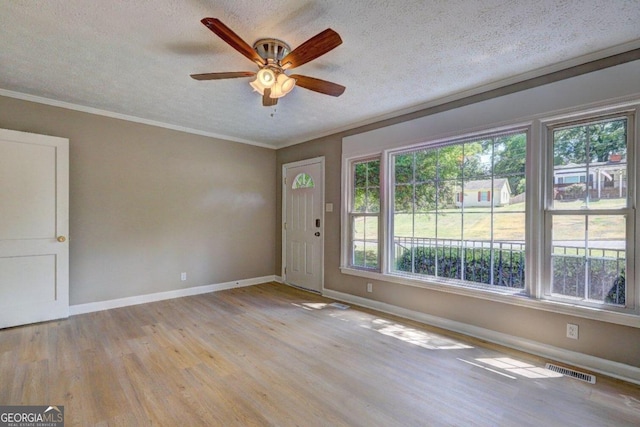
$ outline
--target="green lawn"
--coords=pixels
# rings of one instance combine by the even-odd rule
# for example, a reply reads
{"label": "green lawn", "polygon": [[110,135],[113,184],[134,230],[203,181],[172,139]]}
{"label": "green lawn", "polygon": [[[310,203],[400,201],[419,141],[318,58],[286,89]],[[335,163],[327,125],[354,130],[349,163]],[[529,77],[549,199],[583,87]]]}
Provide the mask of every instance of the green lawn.
{"label": "green lawn", "polygon": [[[443,239],[455,239],[486,240],[490,239],[491,223],[490,208],[465,208],[463,219],[461,209],[446,209],[442,211],[412,215],[399,213],[394,215],[394,235],[405,237],[436,237],[436,225],[438,232],[437,237]],[[524,202],[503,207],[494,208],[493,240],[509,240],[524,241],[525,231],[525,223]],[[597,216],[590,216],[589,225],[589,240],[625,240],[625,223],[623,217]],[[584,240],[584,216],[556,216],[553,227],[555,240]],[[364,237],[371,239],[377,235],[377,222],[370,220],[365,229],[362,223],[356,223],[356,239]],[[605,199],[590,203],[590,209],[608,209],[620,207],[621,199]],[[555,207],[565,209],[581,209],[583,201],[573,201],[571,202],[559,202]]]}
{"label": "green lawn", "polygon": [[[394,219],[394,236],[432,237],[436,236],[436,227],[438,232],[438,238],[459,240],[463,237],[470,240],[489,240],[491,232],[491,214],[489,209],[476,208],[472,210],[465,210],[464,219],[460,209],[451,209],[440,211],[436,214],[430,213],[416,214],[415,218],[410,214],[395,214]],[[498,240],[524,240],[524,225],[525,214],[522,210],[523,204],[494,209],[494,238]]]}

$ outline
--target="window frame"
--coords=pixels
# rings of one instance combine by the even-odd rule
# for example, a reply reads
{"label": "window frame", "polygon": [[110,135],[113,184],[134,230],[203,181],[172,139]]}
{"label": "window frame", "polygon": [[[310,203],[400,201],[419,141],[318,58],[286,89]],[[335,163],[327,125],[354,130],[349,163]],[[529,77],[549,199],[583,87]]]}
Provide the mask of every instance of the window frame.
{"label": "window frame", "polygon": [[[452,130],[429,139],[416,139],[415,135],[404,142],[386,138],[377,140],[369,147],[362,138],[358,139],[358,144],[342,155],[342,190],[340,271],[344,274],[395,285],[408,286],[549,312],[640,328],[640,275],[638,271],[640,252],[640,234],[628,239],[627,256],[633,263],[633,274],[630,270],[627,275],[627,285],[626,308],[618,309],[614,306],[593,307],[547,298],[545,294],[545,246],[549,236],[545,230],[545,220],[548,174],[539,172],[549,161],[547,150],[549,146],[547,126],[557,123],[611,115],[619,116],[628,113],[634,113],[634,124],[629,126],[631,145],[640,144],[640,99],[637,95],[584,105],[578,105],[557,111],[549,110],[518,119],[499,121],[465,131]],[[526,295],[519,295],[481,288],[414,278],[389,274],[392,257],[388,241],[393,224],[389,214],[388,202],[390,193],[390,169],[389,152],[414,150],[425,145],[440,145],[455,140],[467,139],[482,135],[512,131],[519,128],[529,128],[529,139],[526,149],[526,199],[525,242],[540,242],[540,244],[527,244],[525,261],[527,265],[525,284]],[[350,194],[350,179],[349,174],[351,162],[380,156],[381,189],[380,240],[384,242],[380,247],[380,271],[370,271],[351,268],[348,264],[348,221],[347,210]],[[627,186],[633,187],[632,208],[636,208],[640,176],[640,160],[636,153],[628,153]],[[636,213],[632,228],[626,230],[640,230],[640,215]]]}
{"label": "window frame", "polygon": [[[382,169],[383,168],[381,155],[350,159],[348,165],[348,175],[349,189],[346,201],[347,230],[346,235],[342,240],[346,239],[348,248],[346,256],[342,263],[349,268],[364,271],[380,273],[383,271],[382,260],[383,248],[384,242],[382,236],[382,216],[383,218],[382,210],[383,208],[382,195],[383,176]],[[356,166],[359,164],[367,163],[373,161],[380,161],[379,184],[379,208],[377,213],[367,212],[354,212],[355,186],[353,180],[355,173]],[[369,268],[353,264],[354,254],[354,241],[353,237],[354,229],[354,221],[356,217],[377,218],[378,222],[378,232],[377,268]]]}
{"label": "window frame", "polygon": [[[380,186],[385,188],[385,200],[389,203],[380,207],[387,226],[384,231],[385,244],[383,249],[385,261],[383,273],[388,277],[398,277],[403,279],[416,280],[437,288],[452,288],[468,289],[474,292],[486,292],[490,295],[494,294],[509,295],[518,295],[524,292],[530,294],[529,282],[526,275],[523,288],[512,288],[448,278],[395,271],[392,267],[395,261],[393,255],[394,236],[392,230],[394,230],[394,210],[395,190],[393,177],[395,172],[393,156],[416,152],[425,149],[434,149],[475,142],[485,139],[491,139],[509,135],[524,134],[526,139],[525,150],[525,161],[529,154],[529,148],[531,144],[531,123],[513,125],[496,128],[490,128],[482,131],[441,139],[436,141],[395,148],[384,151],[383,157],[385,161],[383,176],[384,180]],[[466,190],[463,186],[459,194],[461,201],[458,203],[464,203],[465,198],[477,200],[479,192],[473,190],[465,197]],[[525,263],[529,263],[529,256],[526,243],[528,239],[528,227],[525,226]],[[526,183],[529,179],[530,166],[525,164],[525,173]],[[489,205],[493,217],[495,205],[492,198]],[[525,210],[525,218],[529,217]],[[494,177],[492,169],[491,176]],[[526,200],[527,205],[530,200]]]}
{"label": "window frame", "polygon": [[[574,304],[581,307],[613,312],[638,314],[637,295],[640,287],[637,283],[636,266],[637,266],[636,251],[638,240],[634,232],[638,228],[636,189],[636,178],[639,166],[636,161],[637,123],[639,105],[634,108],[612,108],[604,111],[588,112],[568,117],[561,117],[546,121],[542,121],[543,133],[544,156],[542,160],[546,170],[542,191],[544,199],[543,216],[543,266],[542,273],[543,285],[540,297],[546,300],[562,303]],[[615,119],[618,118],[627,118],[627,186],[627,207],[612,209],[591,209],[587,211],[580,209],[561,209],[556,207],[554,203],[554,130]],[[551,289],[553,272],[552,263],[553,242],[552,225],[554,217],[571,216],[624,216],[626,225],[625,242],[626,274],[627,284],[625,294],[625,307],[591,301],[577,300],[572,297],[553,294]],[[587,183],[586,174],[580,174],[580,183]],[[585,172],[591,176],[590,171]]]}

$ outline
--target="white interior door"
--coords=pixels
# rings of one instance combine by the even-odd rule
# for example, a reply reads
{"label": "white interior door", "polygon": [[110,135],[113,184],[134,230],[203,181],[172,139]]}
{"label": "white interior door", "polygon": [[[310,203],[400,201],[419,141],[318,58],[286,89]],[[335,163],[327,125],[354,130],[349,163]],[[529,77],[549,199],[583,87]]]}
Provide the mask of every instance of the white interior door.
{"label": "white interior door", "polygon": [[286,283],[315,291],[321,292],[323,285],[324,218],[323,214],[324,194],[324,158],[319,158],[306,161],[283,165],[284,186],[283,191],[283,220],[284,224],[283,253],[283,263],[284,279]]}
{"label": "white interior door", "polygon": [[58,138],[0,129],[0,328],[67,317],[69,312],[68,255],[68,139]]}

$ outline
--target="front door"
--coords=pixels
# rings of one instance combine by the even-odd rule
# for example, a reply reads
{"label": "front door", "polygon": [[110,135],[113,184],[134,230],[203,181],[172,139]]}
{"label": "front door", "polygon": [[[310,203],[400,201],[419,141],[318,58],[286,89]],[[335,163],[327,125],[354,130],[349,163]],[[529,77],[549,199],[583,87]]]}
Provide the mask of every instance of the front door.
{"label": "front door", "polygon": [[285,283],[297,286],[314,291],[321,292],[323,285],[323,264],[324,218],[323,214],[324,158],[318,158],[310,160],[283,165],[284,184],[283,189],[283,267]]}
{"label": "front door", "polygon": [[68,258],[68,139],[58,138],[0,129],[0,328],[67,317],[69,313]]}

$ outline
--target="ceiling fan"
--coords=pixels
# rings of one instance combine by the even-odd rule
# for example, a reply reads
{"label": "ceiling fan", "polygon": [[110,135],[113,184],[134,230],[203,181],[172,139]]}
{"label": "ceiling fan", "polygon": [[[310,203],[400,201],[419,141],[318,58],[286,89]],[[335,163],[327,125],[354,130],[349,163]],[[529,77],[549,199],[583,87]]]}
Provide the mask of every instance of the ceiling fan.
{"label": "ceiling fan", "polygon": [[272,106],[277,104],[278,99],[291,91],[296,85],[303,88],[320,93],[337,97],[345,91],[345,87],[335,83],[307,76],[295,74],[287,75],[285,71],[300,66],[321,56],[343,43],[340,37],[333,29],[328,29],[311,38],[293,50],[283,41],[271,38],[260,39],[256,41],[252,47],[218,19],[214,18],[205,18],[200,21],[228,44],[256,64],[260,69],[256,72],[246,71],[191,74],[192,78],[198,80],[213,80],[246,77],[257,77],[249,84],[262,95],[263,106]]}

